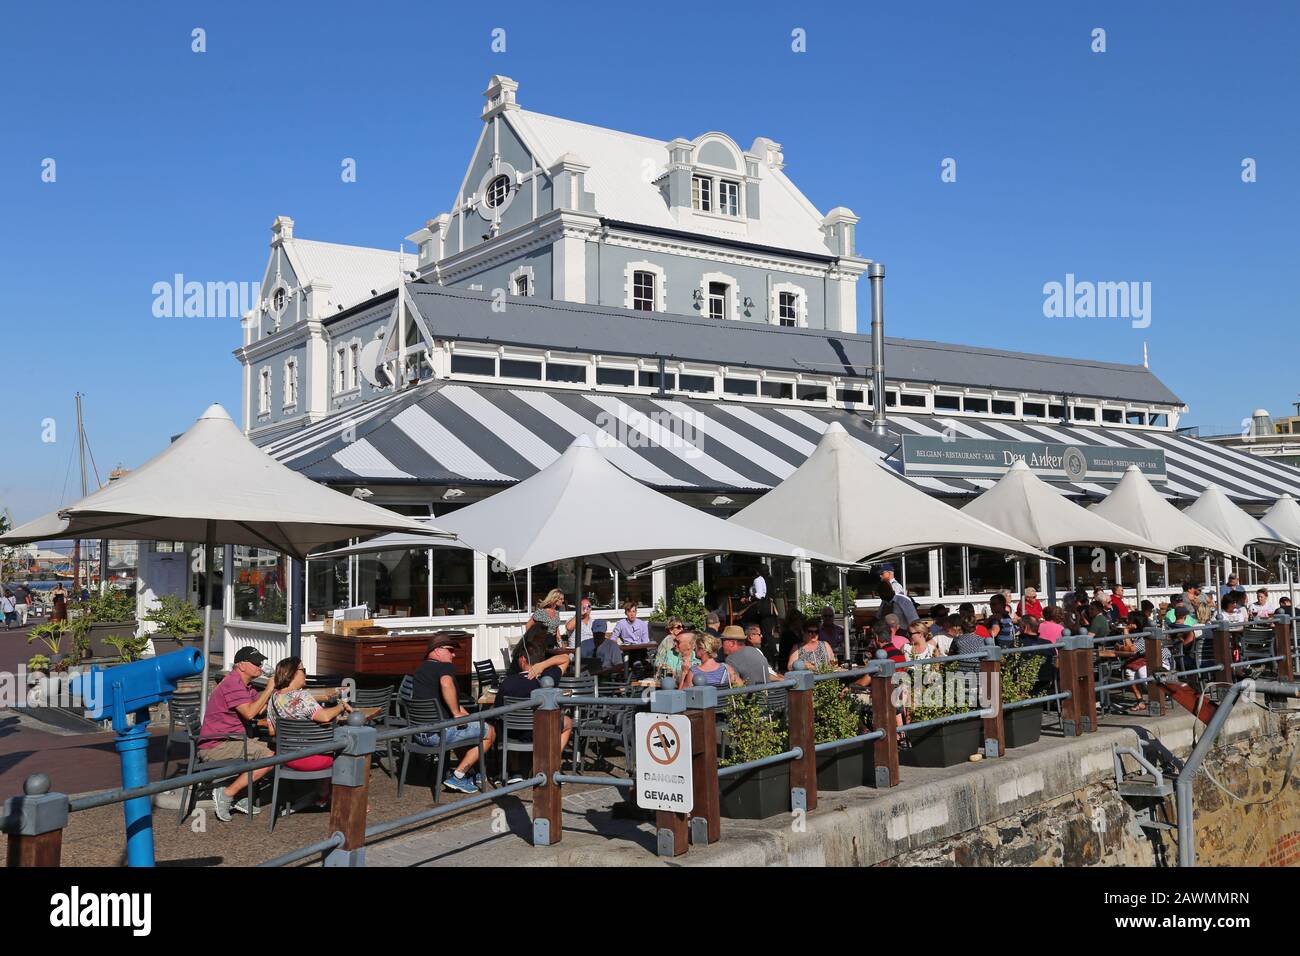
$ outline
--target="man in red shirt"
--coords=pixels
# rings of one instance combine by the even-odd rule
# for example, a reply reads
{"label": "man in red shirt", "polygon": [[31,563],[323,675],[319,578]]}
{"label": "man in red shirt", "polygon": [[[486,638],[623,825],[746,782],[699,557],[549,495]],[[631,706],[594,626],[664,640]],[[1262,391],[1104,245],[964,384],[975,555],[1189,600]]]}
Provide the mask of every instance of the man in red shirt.
{"label": "man in red shirt", "polygon": [[[235,653],[232,669],[213,691],[209,698],[198,744],[199,762],[253,760],[272,756],[270,749],[260,740],[247,738],[247,726],[264,712],[275,687],[269,678],[260,693],[250,685],[253,680],[262,675],[266,658],[253,647],[245,646]],[[237,776],[224,790],[214,787],[212,792],[216,816],[223,822],[231,821],[231,809],[243,812],[259,812],[258,808],[251,806],[252,794],[239,799],[248,782],[249,774],[245,773]],[[252,772],[253,784],[273,771],[274,767],[264,767]]]}
{"label": "man in red shirt", "polygon": [[1122,586],[1117,584],[1113,587],[1111,592],[1110,611],[1113,621],[1122,621],[1128,618],[1130,612],[1124,600],[1124,590]]}
{"label": "man in red shirt", "polygon": [[1041,620],[1044,616],[1041,603],[1037,598],[1036,589],[1031,586],[1025,588],[1022,599],[1017,608],[1017,614],[1021,617],[1031,616]]}

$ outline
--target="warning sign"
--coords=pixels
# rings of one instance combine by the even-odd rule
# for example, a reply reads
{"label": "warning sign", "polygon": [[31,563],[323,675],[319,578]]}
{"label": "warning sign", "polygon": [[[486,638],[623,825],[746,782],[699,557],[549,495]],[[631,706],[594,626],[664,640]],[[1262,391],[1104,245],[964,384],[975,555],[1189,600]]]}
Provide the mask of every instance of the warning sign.
{"label": "warning sign", "polygon": [[636,760],[637,804],[644,809],[690,812],[693,808],[693,788],[690,722],[688,716],[637,713],[635,731],[637,746]]}

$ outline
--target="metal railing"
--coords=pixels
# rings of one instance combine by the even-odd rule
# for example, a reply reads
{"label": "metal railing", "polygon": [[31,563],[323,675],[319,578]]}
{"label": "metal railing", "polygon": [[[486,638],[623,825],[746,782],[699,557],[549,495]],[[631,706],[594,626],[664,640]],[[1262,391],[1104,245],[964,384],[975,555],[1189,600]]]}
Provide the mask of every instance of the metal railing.
{"label": "metal railing", "polygon": [[[876,659],[860,667],[816,673],[798,667],[781,680],[732,688],[696,687],[678,691],[671,683],[645,697],[565,696],[547,680],[529,699],[429,723],[379,728],[364,726],[358,713],[335,730],[335,740],[292,752],[205,769],[130,789],[111,789],[74,798],[50,792],[48,778],[39,773],[27,778],[23,795],[7,802],[2,827],[9,834],[11,865],[58,865],[63,830],[70,814],[239,776],[318,754],[334,756],[328,837],[263,862],[262,867],[286,866],[319,856],[326,865],[363,865],[366,843],[402,829],[529,791],[532,795],[533,845],[552,845],[561,839],[562,788],[567,785],[596,785],[625,790],[636,787],[636,778],[561,771],[560,739],[563,709],[649,707],[654,713],[686,713],[701,737],[693,772],[705,783],[690,814],[656,811],[660,854],[680,856],[691,842],[710,844],[719,838],[718,782],[777,763],[791,765],[791,807],[813,811],[817,805],[816,755],[852,746],[872,745],[878,788],[899,783],[898,736],[968,720],[983,720],[986,757],[1006,754],[1003,714],[1032,706],[1059,703],[1063,731],[1069,736],[1097,730],[1097,697],[1130,687],[1150,686],[1152,701],[1163,704],[1167,678],[1232,674],[1247,667],[1268,667],[1283,681],[1291,680],[1297,656],[1291,618],[1273,624],[1274,654],[1234,661],[1231,638],[1243,630],[1240,624],[1221,622],[1166,628],[1158,625],[1136,634],[1095,639],[1088,635],[1065,636],[1057,642],[998,647],[989,639],[981,652],[894,662],[878,650]],[[367,824],[365,811],[371,759],[380,743],[485,722],[525,710],[533,714],[533,773],[528,778],[395,819]],[[1000,674],[1003,657],[1035,652],[1056,657],[1057,691],[1009,703],[999,700],[954,715],[899,723],[893,694],[898,677],[911,668],[979,661],[982,674]],[[788,745],[779,752],[720,768],[717,757],[717,710],[722,700],[785,689]],[[862,680],[870,687],[873,730],[815,744],[811,695],[818,682]],[[1137,636],[1144,639],[1148,676],[1097,684],[1095,651],[1105,645]],[[1209,632],[1214,636],[1214,661],[1207,666],[1165,671],[1160,650],[1170,638]],[[634,773],[632,754],[628,754],[629,774]]]}

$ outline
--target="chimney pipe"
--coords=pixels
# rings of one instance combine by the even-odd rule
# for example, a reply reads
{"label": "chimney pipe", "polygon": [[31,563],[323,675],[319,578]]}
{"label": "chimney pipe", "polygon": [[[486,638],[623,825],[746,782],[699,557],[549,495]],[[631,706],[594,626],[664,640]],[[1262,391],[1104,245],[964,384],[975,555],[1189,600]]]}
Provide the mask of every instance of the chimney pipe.
{"label": "chimney pipe", "polygon": [[885,269],[882,263],[872,262],[868,269],[871,291],[871,318],[873,381],[873,419],[872,428],[873,434],[883,437],[887,435],[885,408],[886,404],[885,391],[884,358],[884,320],[883,285]]}

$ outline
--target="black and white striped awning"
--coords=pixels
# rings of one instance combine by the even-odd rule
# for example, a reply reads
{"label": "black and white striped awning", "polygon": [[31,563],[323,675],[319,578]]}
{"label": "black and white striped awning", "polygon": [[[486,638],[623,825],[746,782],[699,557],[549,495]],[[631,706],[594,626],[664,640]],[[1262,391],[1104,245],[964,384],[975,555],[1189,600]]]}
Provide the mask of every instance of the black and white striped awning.
{"label": "black and white striped awning", "polygon": [[[830,422],[837,422],[901,474],[900,435],[939,435],[949,428],[962,437],[1156,449],[1165,453],[1168,477],[1161,489],[1172,499],[1192,500],[1212,483],[1240,502],[1270,502],[1285,492],[1300,498],[1300,470],[1195,439],[1152,430],[901,415],[890,415],[890,437],[883,441],[870,434],[870,420],[861,413],[749,403],[619,395],[568,390],[439,381],[357,405],[264,446],[273,457],[308,476],[326,483],[509,484],[530,476],[553,461],[580,434],[588,434],[619,468],[648,485],[664,491],[762,491],[779,483],[806,459]],[[992,486],[992,479],[911,477],[906,480],[938,496],[970,497]],[[1095,483],[1053,482],[1065,493],[1083,498],[1102,498],[1110,487]]]}

